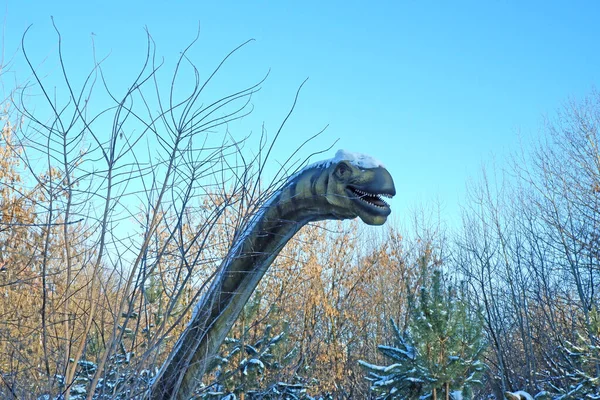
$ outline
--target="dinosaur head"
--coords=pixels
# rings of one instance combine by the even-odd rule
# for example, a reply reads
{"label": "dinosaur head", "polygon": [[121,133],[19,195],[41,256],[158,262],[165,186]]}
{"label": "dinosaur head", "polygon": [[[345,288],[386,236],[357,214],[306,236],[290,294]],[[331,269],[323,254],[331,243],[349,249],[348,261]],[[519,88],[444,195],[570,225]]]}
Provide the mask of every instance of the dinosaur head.
{"label": "dinosaur head", "polygon": [[344,218],[351,218],[360,217],[362,221],[369,225],[383,225],[391,211],[390,207],[381,197],[391,198],[396,193],[393,180],[389,172],[379,163],[373,163],[355,162],[343,159],[333,163],[329,168],[329,177],[326,196],[328,203],[333,206],[338,214]]}

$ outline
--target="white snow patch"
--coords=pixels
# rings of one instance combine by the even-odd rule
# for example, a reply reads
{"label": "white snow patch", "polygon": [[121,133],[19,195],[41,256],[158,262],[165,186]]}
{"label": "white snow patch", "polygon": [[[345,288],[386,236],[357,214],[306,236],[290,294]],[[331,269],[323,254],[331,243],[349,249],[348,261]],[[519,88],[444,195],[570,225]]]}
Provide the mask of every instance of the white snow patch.
{"label": "white snow patch", "polygon": [[333,164],[344,160],[349,162],[354,165],[361,168],[369,168],[384,167],[384,164],[380,161],[371,156],[364,154],[360,153],[352,152],[342,149],[338,150],[333,158],[320,161],[311,164],[304,168],[299,172],[309,169],[317,167],[326,168]]}
{"label": "white snow patch", "polygon": [[287,182],[291,181],[309,169],[318,168],[326,168],[335,163],[345,160],[360,168],[368,168],[385,167],[383,163],[371,156],[361,153],[351,152],[340,148],[336,153],[334,157],[329,159],[318,161],[308,165],[292,175],[288,178]]}
{"label": "white snow patch", "polygon": [[247,362],[250,364],[257,365],[260,369],[264,368],[264,364],[258,359],[251,359]]}
{"label": "white snow patch", "polygon": [[389,372],[394,370],[394,369],[402,367],[402,365],[400,364],[393,364],[386,367],[383,372],[385,373],[389,373]]}
{"label": "white snow patch", "polygon": [[359,365],[360,365],[368,369],[371,369],[378,372],[385,372],[386,367],[382,366],[378,366],[373,364],[371,364],[362,360],[360,360],[358,361]]}
{"label": "white snow patch", "polygon": [[462,391],[458,390],[457,390],[450,393],[450,398],[454,400],[463,400],[463,396]]}
{"label": "white snow patch", "polygon": [[514,392],[506,392],[511,394],[514,396],[523,400],[534,400],[533,396],[528,393],[524,391],[518,391]]}
{"label": "white snow patch", "polygon": [[522,399],[527,400],[534,400],[532,396],[528,393],[523,391],[519,391],[515,393],[519,395],[520,395]]}
{"label": "white snow patch", "polygon": [[75,385],[71,388],[70,393],[72,395],[83,395],[87,394],[87,393],[85,385],[81,385]]}
{"label": "white snow patch", "polygon": [[261,374],[265,367],[261,360],[255,359],[251,359],[246,362],[246,358],[239,364],[244,365],[243,374],[243,375],[247,375],[248,373],[248,367],[249,365],[253,365],[258,369]]}
{"label": "white snow patch", "polygon": [[359,153],[351,152],[342,149],[338,150],[335,156],[332,160],[332,162],[338,162],[343,160],[347,160],[352,164],[359,167],[364,168],[369,168],[384,167],[383,163],[371,156],[365,154]]}

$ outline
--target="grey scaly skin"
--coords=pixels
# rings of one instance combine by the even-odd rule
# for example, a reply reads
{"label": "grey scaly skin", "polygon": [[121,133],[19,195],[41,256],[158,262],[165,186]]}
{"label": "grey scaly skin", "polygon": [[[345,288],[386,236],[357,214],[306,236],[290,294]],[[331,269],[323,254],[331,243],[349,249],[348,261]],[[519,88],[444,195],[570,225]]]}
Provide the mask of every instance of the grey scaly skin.
{"label": "grey scaly skin", "polygon": [[150,392],[150,400],[167,399],[188,400],[213,362],[220,346],[262,277],[283,247],[300,228],[310,222],[330,219],[337,220],[359,218],[368,225],[383,225],[391,211],[387,203],[380,198],[395,196],[395,187],[390,173],[383,166],[359,167],[346,159],[308,168],[290,178],[281,190],[276,193],[264,206],[262,212],[251,225],[249,232],[245,234],[223,262],[220,273],[215,279],[197,307],[194,316],[156,378]]}

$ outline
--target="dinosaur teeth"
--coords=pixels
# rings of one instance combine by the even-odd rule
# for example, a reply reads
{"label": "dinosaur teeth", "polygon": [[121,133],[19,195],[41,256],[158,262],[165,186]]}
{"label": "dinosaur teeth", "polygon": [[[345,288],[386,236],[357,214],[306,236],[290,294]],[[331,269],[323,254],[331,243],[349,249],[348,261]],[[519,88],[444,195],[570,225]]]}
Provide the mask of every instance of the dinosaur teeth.
{"label": "dinosaur teeth", "polygon": [[359,199],[368,204],[379,208],[384,208],[389,207],[389,204],[381,199],[379,197],[379,201],[384,204],[382,205],[376,204],[362,197],[359,197]]}
{"label": "dinosaur teeth", "polygon": [[359,199],[371,206],[377,207],[383,209],[389,207],[389,204],[382,199],[381,196],[388,197],[386,198],[390,198],[393,196],[386,194],[379,194],[369,193],[362,190],[355,188],[351,189],[357,194]]}
{"label": "dinosaur teeth", "polygon": [[381,198],[380,197],[392,198],[393,196],[389,194],[384,193],[380,193],[378,194],[366,192],[362,190],[354,188],[352,190],[357,193],[365,196],[369,196]]}

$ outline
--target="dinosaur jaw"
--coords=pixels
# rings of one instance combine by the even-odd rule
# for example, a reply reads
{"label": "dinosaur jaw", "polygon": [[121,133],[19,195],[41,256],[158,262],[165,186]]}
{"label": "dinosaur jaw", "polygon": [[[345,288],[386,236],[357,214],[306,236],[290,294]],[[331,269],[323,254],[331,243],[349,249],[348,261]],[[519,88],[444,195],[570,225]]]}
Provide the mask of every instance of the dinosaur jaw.
{"label": "dinosaur jaw", "polygon": [[388,192],[378,193],[359,188],[359,187],[348,185],[346,190],[349,195],[349,198],[355,206],[358,216],[366,223],[372,225],[380,225],[384,223],[391,212],[390,205],[382,198],[392,198],[395,193]]}

